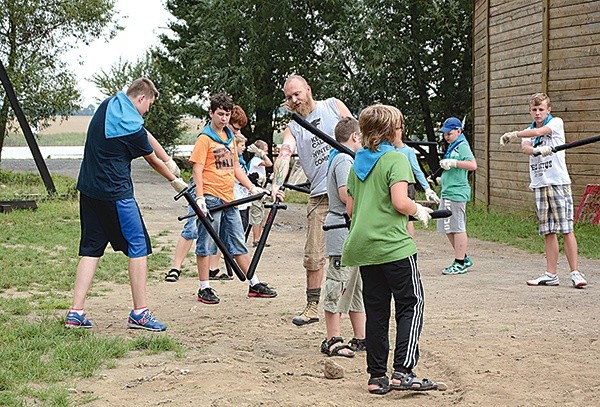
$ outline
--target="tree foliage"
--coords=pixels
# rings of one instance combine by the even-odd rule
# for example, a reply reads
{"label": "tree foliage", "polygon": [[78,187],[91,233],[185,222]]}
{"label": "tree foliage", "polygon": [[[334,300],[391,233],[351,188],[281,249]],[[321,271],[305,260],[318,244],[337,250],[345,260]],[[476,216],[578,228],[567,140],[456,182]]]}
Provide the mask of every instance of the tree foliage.
{"label": "tree foliage", "polygon": [[244,0],[218,1],[210,0],[195,2],[180,0],[170,0],[166,3],[168,10],[178,19],[169,25],[176,35],[172,38],[163,35],[161,40],[165,48],[163,56],[178,85],[178,91],[192,102],[188,111],[196,115],[206,114],[202,101],[209,95],[223,90],[232,95],[235,102],[246,110],[252,125],[242,131],[252,141],[259,137],[271,142],[274,129],[281,119],[277,114],[283,99],[282,87],[286,77],[295,72],[310,78],[319,77],[320,60],[318,50],[321,46],[323,37],[329,35],[336,17],[336,7],[344,4],[338,0],[265,0],[257,3]]}
{"label": "tree foliage", "polygon": [[142,77],[148,77],[154,82],[160,94],[145,117],[145,126],[167,150],[175,146],[185,130],[185,126],[183,122],[184,105],[174,90],[174,82],[167,72],[162,68],[161,63],[152,50],[148,50],[144,57],[134,62],[120,60],[111,66],[107,72],[103,70],[99,73],[92,76],[91,81],[106,97],[114,95],[119,91],[123,90],[136,79]]}
{"label": "tree foliage", "polygon": [[[61,60],[61,56],[81,42],[86,43],[103,36],[111,37],[119,27],[114,24],[114,0],[89,0],[84,2],[76,0],[0,0],[0,58],[6,69],[21,105],[31,125],[40,128],[45,127],[50,119],[56,116],[67,117],[71,111],[78,109],[80,96],[74,75]],[[6,133],[11,122],[12,110],[4,89],[0,87],[0,148],[2,147]]]}
{"label": "tree foliage", "polygon": [[251,116],[253,127],[243,132],[252,140],[259,136],[271,142],[274,128],[278,126],[280,117],[278,108],[283,100],[282,85],[288,75],[294,73],[302,74],[309,82],[317,99],[334,96],[344,101],[356,115],[366,106],[376,102],[392,104],[400,108],[407,117],[409,132],[414,138],[436,140],[435,127],[449,115],[461,117],[469,115],[471,100],[471,24],[472,2],[468,0],[399,1],[395,0],[359,0],[352,2],[333,0],[289,0],[253,2],[243,0],[190,2],[182,0],[167,0],[167,8],[178,19],[170,25],[176,36],[161,38],[166,50],[162,54],[178,85],[178,91],[192,102],[189,112],[198,115],[202,113],[202,101],[207,95],[226,90]]}

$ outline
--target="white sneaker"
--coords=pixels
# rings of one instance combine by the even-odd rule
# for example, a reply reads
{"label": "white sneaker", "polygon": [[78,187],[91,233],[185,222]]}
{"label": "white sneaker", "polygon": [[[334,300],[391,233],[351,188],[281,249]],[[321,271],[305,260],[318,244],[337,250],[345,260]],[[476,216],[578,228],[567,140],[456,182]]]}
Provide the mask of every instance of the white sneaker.
{"label": "white sneaker", "polygon": [[577,288],[583,288],[587,286],[587,282],[584,277],[585,276],[578,271],[576,270],[571,272],[571,279],[574,287]]}
{"label": "white sneaker", "polygon": [[527,283],[528,286],[558,286],[559,284],[559,280],[558,275],[546,272],[544,275],[532,280],[528,280]]}

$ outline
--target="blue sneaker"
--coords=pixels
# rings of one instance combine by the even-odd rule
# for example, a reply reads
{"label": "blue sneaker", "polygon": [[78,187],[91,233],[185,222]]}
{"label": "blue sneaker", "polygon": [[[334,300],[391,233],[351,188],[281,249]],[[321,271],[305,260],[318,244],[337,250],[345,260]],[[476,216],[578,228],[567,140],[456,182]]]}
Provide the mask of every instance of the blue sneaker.
{"label": "blue sneaker", "polygon": [[132,310],[129,315],[128,322],[128,328],[137,329],[143,329],[151,331],[165,331],[168,327],[156,320],[153,314],[147,309],[139,315],[135,315],[134,311]]}
{"label": "blue sneaker", "polygon": [[452,264],[444,269],[442,270],[442,274],[447,275],[454,275],[463,274],[467,272],[467,267],[458,263],[454,260]]}
{"label": "blue sneaker", "polygon": [[92,328],[92,324],[90,320],[87,319],[85,313],[81,315],[75,312],[69,311],[66,316],[65,323],[65,328]]}

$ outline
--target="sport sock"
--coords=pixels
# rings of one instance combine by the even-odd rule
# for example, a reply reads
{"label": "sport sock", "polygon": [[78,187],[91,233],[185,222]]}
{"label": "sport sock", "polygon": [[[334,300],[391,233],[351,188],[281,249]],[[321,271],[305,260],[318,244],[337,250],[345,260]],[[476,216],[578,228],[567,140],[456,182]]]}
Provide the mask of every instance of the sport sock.
{"label": "sport sock", "polygon": [[138,316],[140,315],[147,310],[148,310],[148,307],[141,307],[143,308],[134,309],[133,311],[136,316]]}
{"label": "sport sock", "polygon": [[259,283],[260,283],[260,281],[256,275],[249,280],[248,281],[250,286],[253,286]]}
{"label": "sport sock", "polygon": [[203,290],[210,287],[209,281],[204,281],[200,280],[199,285],[200,283],[200,290]]}
{"label": "sport sock", "polygon": [[464,259],[458,260],[460,259],[455,259],[455,262],[461,265],[464,265],[465,262]]}

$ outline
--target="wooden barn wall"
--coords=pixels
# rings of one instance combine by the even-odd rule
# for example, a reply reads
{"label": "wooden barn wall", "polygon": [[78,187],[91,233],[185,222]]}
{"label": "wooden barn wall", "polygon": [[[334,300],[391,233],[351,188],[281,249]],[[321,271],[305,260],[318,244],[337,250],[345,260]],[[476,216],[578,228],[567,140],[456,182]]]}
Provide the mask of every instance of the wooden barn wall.
{"label": "wooden barn wall", "polygon": [[[548,82],[547,91],[553,105],[552,112],[564,120],[567,143],[600,134],[600,1],[596,0],[551,0],[549,10]],[[596,143],[566,151],[567,163],[572,182],[574,205],[578,205],[587,184],[600,184],[600,144]]]}
{"label": "wooden barn wall", "polygon": [[[527,102],[531,93],[546,91],[552,100],[554,114],[564,119],[567,141],[573,141],[600,133],[600,1],[567,0],[475,0],[474,14],[473,79],[473,145],[478,164],[475,179],[475,201],[489,207],[527,209],[533,207],[533,194],[529,189],[528,158],[521,153],[519,142],[500,149],[498,139],[505,131],[525,129],[531,123]],[[587,183],[600,183],[598,166],[593,164],[600,160],[600,143],[567,151],[567,161],[573,182],[574,202],[577,206]]]}

